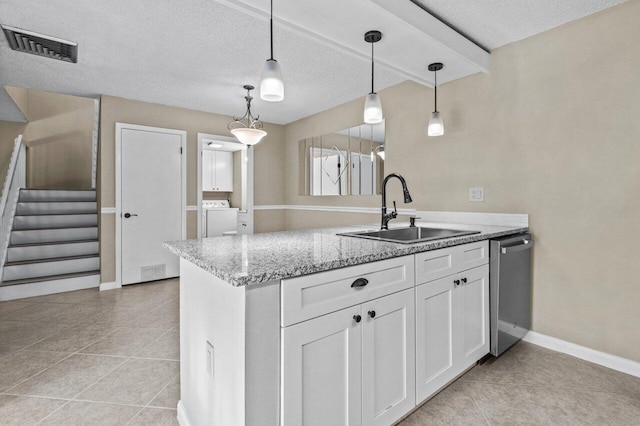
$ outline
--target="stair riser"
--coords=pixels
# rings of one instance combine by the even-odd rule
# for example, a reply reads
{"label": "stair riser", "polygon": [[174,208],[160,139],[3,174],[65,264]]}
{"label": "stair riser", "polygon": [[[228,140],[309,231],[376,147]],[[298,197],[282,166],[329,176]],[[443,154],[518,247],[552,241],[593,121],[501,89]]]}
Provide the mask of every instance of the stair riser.
{"label": "stair riser", "polygon": [[30,244],[54,242],[74,241],[83,240],[96,240],[98,237],[98,231],[97,227],[90,228],[58,229],[11,231],[10,245],[25,244]]}
{"label": "stair riser", "polygon": [[17,204],[16,215],[30,215],[53,214],[97,214],[97,202],[53,202],[31,203],[25,203],[21,202]]}
{"label": "stair riser", "polygon": [[95,242],[73,243],[37,246],[21,247],[9,247],[7,254],[7,262],[15,262],[29,260],[47,259],[65,257],[91,255],[98,255],[99,251],[99,246],[97,241]]}
{"label": "stair riser", "polygon": [[58,228],[97,226],[98,222],[97,214],[81,214],[79,215],[53,215],[31,216],[15,216],[12,229],[17,230]]}
{"label": "stair riser", "polygon": [[99,257],[92,257],[94,258],[65,260],[32,264],[5,266],[3,276],[3,281],[26,279],[56,275],[84,272],[98,270],[100,265],[99,262]]}
{"label": "stair riser", "polygon": [[23,202],[34,201],[96,201],[96,192],[93,190],[80,191],[66,190],[21,190],[20,193],[19,201]]}

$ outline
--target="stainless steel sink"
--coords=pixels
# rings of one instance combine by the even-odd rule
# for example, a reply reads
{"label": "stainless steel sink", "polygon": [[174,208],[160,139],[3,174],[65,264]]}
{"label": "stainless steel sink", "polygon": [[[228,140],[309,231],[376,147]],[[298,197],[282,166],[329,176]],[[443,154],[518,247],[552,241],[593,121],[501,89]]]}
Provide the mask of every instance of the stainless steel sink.
{"label": "stainless steel sink", "polygon": [[409,227],[405,228],[400,228],[385,230],[347,233],[342,233],[337,235],[399,243],[408,244],[469,235],[480,233],[480,231],[470,231],[436,228],[414,227]]}

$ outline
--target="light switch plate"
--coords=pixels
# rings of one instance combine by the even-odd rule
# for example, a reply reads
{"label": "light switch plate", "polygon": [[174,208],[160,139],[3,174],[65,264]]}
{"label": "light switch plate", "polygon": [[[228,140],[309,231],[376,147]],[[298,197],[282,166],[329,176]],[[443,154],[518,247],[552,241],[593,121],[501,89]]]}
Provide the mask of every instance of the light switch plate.
{"label": "light switch plate", "polygon": [[484,191],[483,187],[472,187],[474,188],[469,188],[469,201],[472,202],[483,202],[484,200]]}

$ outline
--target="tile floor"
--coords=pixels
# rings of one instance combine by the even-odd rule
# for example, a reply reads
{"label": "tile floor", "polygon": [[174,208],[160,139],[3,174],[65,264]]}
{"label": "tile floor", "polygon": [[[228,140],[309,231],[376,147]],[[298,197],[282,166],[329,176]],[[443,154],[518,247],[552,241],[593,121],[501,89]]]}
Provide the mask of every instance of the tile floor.
{"label": "tile floor", "polygon": [[122,289],[103,292],[93,289],[0,303],[0,425],[177,425],[176,407],[179,396],[179,295],[178,279],[131,286]]}
{"label": "tile floor", "polygon": [[[137,285],[100,293],[95,289],[0,303],[0,425],[177,425],[175,408],[179,397],[179,308],[177,279]],[[521,342],[499,358],[477,366],[417,410],[400,424],[404,426],[433,425],[640,425],[640,379],[533,345]]]}

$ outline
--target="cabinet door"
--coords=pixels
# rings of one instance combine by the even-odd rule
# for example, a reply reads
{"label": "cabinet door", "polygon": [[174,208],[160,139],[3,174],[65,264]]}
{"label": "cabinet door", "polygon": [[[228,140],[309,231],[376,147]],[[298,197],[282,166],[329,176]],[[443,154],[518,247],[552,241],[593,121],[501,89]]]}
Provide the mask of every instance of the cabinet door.
{"label": "cabinet door", "polygon": [[362,372],[363,376],[362,395],[362,425],[391,425],[415,407],[415,342],[414,289],[410,289],[362,304],[363,328],[362,326],[363,357]]}
{"label": "cabinet door", "polygon": [[343,425],[356,426],[361,425],[361,395],[362,323],[354,321],[354,315],[361,315],[361,306],[348,308],[282,329],[282,410],[281,425],[286,426],[310,426]]}
{"label": "cabinet door", "polygon": [[416,402],[420,403],[431,395],[455,377],[456,371],[454,362],[456,345],[454,337],[454,331],[457,320],[457,294],[454,281],[459,277],[454,275],[424,284],[416,287]]}
{"label": "cabinet door", "polygon": [[455,333],[458,337],[458,352],[459,359],[458,372],[462,371],[473,364],[489,352],[489,265],[483,266],[462,272],[459,276],[461,283],[457,289],[459,312],[459,322]]}
{"label": "cabinet door", "polygon": [[233,152],[217,151],[215,153],[214,176],[215,174],[214,181],[216,191],[233,192]]}
{"label": "cabinet door", "polygon": [[202,191],[213,191],[214,189],[213,175],[214,167],[214,151],[208,150],[202,150]]}

